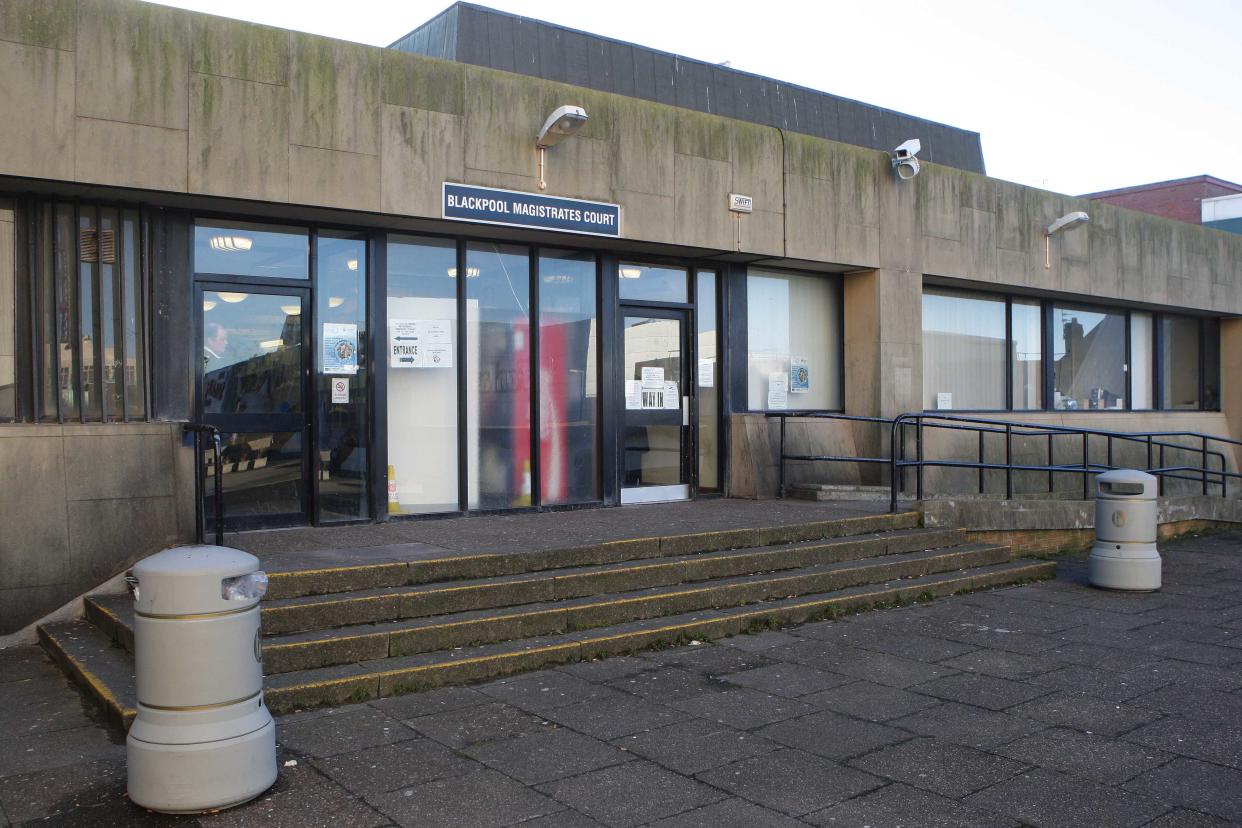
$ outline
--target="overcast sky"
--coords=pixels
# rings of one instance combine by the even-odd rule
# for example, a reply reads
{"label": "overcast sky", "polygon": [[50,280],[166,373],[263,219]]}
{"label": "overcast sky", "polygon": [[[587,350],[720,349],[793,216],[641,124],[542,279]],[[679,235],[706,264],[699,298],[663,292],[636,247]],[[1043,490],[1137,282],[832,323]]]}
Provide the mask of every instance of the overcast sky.
{"label": "overcast sky", "polygon": [[[711,62],[730,61],[733,67],[980,132],[989,175],[1072,194],[1202,174],[1242,183],[1242,0],[1080,0],[1074,3],[1007,0],[767,0],[743,3],[720,0],[487,0],[483,5]],[[387,45],[449,6],[449,0],[160,0],[166,4],[381,46]]]}

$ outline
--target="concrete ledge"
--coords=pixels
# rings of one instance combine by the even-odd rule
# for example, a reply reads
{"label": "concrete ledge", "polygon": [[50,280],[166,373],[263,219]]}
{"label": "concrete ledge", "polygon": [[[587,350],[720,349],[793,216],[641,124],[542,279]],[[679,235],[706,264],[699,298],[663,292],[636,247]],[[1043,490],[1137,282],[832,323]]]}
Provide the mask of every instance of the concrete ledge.
{"label": "concrete ledge", "polygon": [[[923,516],[923,525],[928,528],[954,527],[970,531],[1023,531],[1094,530],[1095,502],[1090,500],[1037,500],[1027,499],[1001,500],[986,498],[955,498],[923,501],[916,506]],[[1215,523],[1242,523],[1242,500],[1199,496],[1159,497],[1158,504],[1158,523],[1165,524],[1193,521],[1209,521]]]}

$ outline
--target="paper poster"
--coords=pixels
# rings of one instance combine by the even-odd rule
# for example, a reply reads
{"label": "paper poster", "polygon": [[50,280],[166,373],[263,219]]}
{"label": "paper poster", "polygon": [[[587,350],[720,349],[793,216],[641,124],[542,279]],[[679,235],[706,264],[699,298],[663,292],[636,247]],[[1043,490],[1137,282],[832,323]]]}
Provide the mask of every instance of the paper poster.
{"label": "paper poster", "polygon": [[804,357],[791,357],[790,382],[790,393],[809,393],[810,389],[810,379],[808,358]]}
{"label": "paper poster", "polygon": [[351,375],[356,373],[358,368],[357,347],[357,324],[323,323],[322,356],[323,373],[330,375]]}
{"label": "paper poster", "polygon": [[394,368],[453,368],[453,352],[451,320],[421,319],[416,320],[392,319],[389,323],[389,338],[390,366]]}
{"label": "paper poster", "polygon": [[642,390],[641,381],[637,380],[627,380],[625,384],[625,408],[628,410],[642,409]]}
{"label": "paper poster", "polygon": [[335,378],[331,382],[331,402],[335,404],[338,403],[349,403],[349,378]]}
{"label": "paper poster", "polygon": [[698,387],[703,388],[708,388],[713,387],[714,383],[715,363],[713,360],[700,360],[698,364]]}
{"label": "paper poster", "polygon": [[641,388],[641,408],[646,409],[663,409],[663,389],[655,389]]}
{"label": "paper poster", "polygon": [[678,410],[680,407],[680,397],[677,382],[665,382],[663,392],[663,408],[667,410]]}
{"label": "paper poster", "polygon": [[936,395],[936,406],[937,410],[952,410],[953,406],[951,392],[938,392]]}
{"label": "paper poster", "polygon": [[782,372],[769,374],[768,381],[768,390],[767,409],[787,409],[788,382],[789,378],[787,374]]}
{"label": "paper poster", "polygon": [[664,367],[643,367],[641,370],[641,380],[643,389],[652,390],[662,390],[664,386]]}

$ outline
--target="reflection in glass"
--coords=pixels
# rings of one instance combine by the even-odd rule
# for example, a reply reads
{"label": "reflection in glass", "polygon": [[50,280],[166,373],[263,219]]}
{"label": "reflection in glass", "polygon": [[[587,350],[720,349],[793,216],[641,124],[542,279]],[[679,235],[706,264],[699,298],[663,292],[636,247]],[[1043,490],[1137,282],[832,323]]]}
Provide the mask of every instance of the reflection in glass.
{"label": "reflection in glass", "polygon": [[719,452],[719,393],[720,379],[717,342],[717,276],[715,271],[702,270],[697,272],[696,299],[697,356],[698,362],[694,379],[698,402],[697,420],[698,468],[698,482],[700,491],[715,491],[720,489],[718,462]]}
{"label": "reflection in glass", "polygon": [[1041,306],[1039,301],[1014,298],[1011,302],[1013,393],[1013,409],[1018,410],[1041,409],[1043,405],[1042,389],[1043,385],[1043,364],[1042,360],[1043,332],[1041,317]]}
{"label": "reflection in glass", "polygon": [[[14,277],[16,270],[16,260],[13,228],[14,222],[13,203],[7,200],[0,200],[0,318],[13,319],[15,312],[15,290]],[[16,415],[16,377],[17,359],[15,355],[14,325],[0,325],[0,421],[11,421]]]}
{"label": "reflection in glass", "polygon": [[[279,433],[222,433],[221,468],[225,523],[240,517],[289,515],[302,512],[303,498],[302,441],[300,432]],[[214,476],[217,472],[213,464],[212,451],[205,452],[206,476],[204,489],[205,515],[210,530],[214,521]]]}
{"label": "reflection in glass", "polygon": [[[387,248],[387,332],[384,361],[387,378],[388,465],[390,493],[395,491],[397,503],[389,502],[389,513],[403,514],[444,512],[458,510],[458,421],[456,351],[458,341],[456,287],[456,244],[452,240],[390,236]],[[437,362],[427,359],[403,361],[402,356],[388,352],[401,327],[448,332],[436,346],[447,350],[450,359]]]}
{"label": "reflection in glass", "polygon": [[216,301],[203,315],[203,410],[205,414],[245,414],[294,413],[302,410],[301,331],[301,301],[298,296],[240,293],[231,295],[236,301],[225,301],[215,291],[203,291],[205,302]]}
{"label": "reflection in glass", "polygon": [[688,301],[688,274],[684,268],[668,267],[622,262],[618,269],[619,292],[621,300],[685,303]]}
{"label": "reflection in glass", "polygon": [[[341,234],[324,231],[317,236],[316,283],[316,356],[319,475],[318,487],[320,519],[325,522],[365,518],[370,515],[368,492],[368,395],[369,377],[367,343],[366,282],[367,262],[365,237],[355,234]],[[333,383],[346,382],[345,401],[334,400]],[[352,357],[356,370],[347,370]],[[335,343],[331,354],[324,352]]]}
{"label": "reflection in glass", "polygon": [[306,279],[309,275],[309,243],[308,232],[302,228],[219,220],[200,220],[196,223],[194,237],[194,268],[197,273],[277,278]]}
{"label": "reflection in glass", "polygon": [[1154,331],[1152,314],[1144,312],[1131,312],[1130,317],[1130,361],[1131,407],[1135,409],[1149,409],[1153,407]]}
{"label": "reflection in glass", "polygon": [[593,254],[543,250],[539,257],[540,495],[541,503],[553,505],[594,501],[599,499],[597,462],[596,293],[596,266]]}
{"label": "reflection in glass", "polygon": [[1052,306],[1051,312],[1054,370],[1054,408],[1061,410],[1125,409],[1125,314],[1102,312],[1074,306]]}
{"label": "reflection in glass", "polygon": [[748,409],[767,410],[770,386],[774,374],[788,379],[794,358],[807,360],[806,391],[787,393],[785,408],[811,410],[838,410],[842,407],[841,390],[841,363],[843,336],[841,324],[841,289],[839,278],[822,275],[807,275],[762,271],[751,268],[747,277]]}
{"label": "reflection in glass", "polygon": [[529,253],[526,247],[485,243],[467,244],[467,272],[468,368],[471,378],[467,391],[468,408],[469,508],[492,509],[531,505],[530,372]]}
{"label": "reflection in glass", "polygon": [[[55,216],[55,277],[56,281],[54,298],[56,339],[58,353],[53,356],[50,363],[58,366],[57,380],[62,418],[66,420],[79,419],[81,415],[79,404],[79,371],[78,302],[77,237],[73,205],[57,204]],[[57,415],[54,408],[51,413]]]}
{"label": "reflection in glass", "polygon": [[1204,390],[1203,409],[1208,410],[1220,410],[1220,320],[1216,318],[1208,318],[1203,320],[1203,359],[1204,373],[1203,382]]}
{"label": "reflection in glass", "polygon": [[80,347],[78,359],[80,368],[79,400],[83,419],[97,421],[102,419],[99,355],[97,351],[101,332],[97,326],[94,312],[95,292],[99,262],[99,229],[93,210],[81,210],[78,217],[79,233],[78,243],[79,295],[78,343]]}
{"label": "reflection in glass", "polygon": [[1006,408],[1005,377],[1007,353],[1004,299],[927,289],[923,293],[922,310],[924,395],[924,409],[993,410]]}
{"label": "reflection in glass", "polygon": [[627,315],[624,319],[624,381],[641,382],[644,369],[657,369],[664,382],[674,383],[676,387],[670,389],[676,408],[664,408],[665,391],[641,393],[638,409],[626,403],[623,443],[624,453],[623,485],[627,487],[650,485],[674,485],[684,482],[682,473],[683,437],[681,403],[682,389],[682,339],[681,320],[672,318]]}
{"label": "reflection in glass", "polygon": [[144,378],[145,373],[144,354],[144,339],[141,286],[138,270],[141,259],[139,251],[139,226],[138,213],[132,209],[123,212],[123,224],[121,236],[121,259],[123,266],[121,285],[120,311],[125,360],[124,375],[126,411],[130,419],[142,419],[146,414]]}
{"label": "reflection in glass", "polygon": [[1199,318],[1165,315],[1161,317],[1162,333],[1161,374],[1162,408],[1185,410],[1199,408],[1200,374],[1199,347]]}

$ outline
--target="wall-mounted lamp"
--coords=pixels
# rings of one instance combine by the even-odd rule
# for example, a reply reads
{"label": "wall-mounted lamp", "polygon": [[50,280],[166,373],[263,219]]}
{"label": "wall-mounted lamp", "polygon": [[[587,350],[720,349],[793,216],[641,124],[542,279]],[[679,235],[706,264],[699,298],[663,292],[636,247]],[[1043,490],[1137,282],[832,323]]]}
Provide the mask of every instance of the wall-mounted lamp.
{"label": "wall-mounted lamp", "polygon": [[920,164],[916,156],[921,150],[921,141],[917,139],[910,139],[895,148],[892,154],[891,165],[900,180],[910,180],[917,176],[920,170]]}
{"label": "wall-mounted lamp", "polygon": [[539,166],[540,190],[546,189],[545,168],[546,150],[577,133],[588,119],[588,115],[581,107],[566,105],[557,108],[548,118],[536,136],[536,146],[539,156]]}
{"label": "wall-mounted lamp", "polygon": [[1045,262],[1045,268],[1050,270],[1050,239],[1052,235],[1061,231],[1072,229],[1088,222],[1090,217],[1085,211],[1075,211],[1066,214],[1049,225],[1045,230],[1046,253]]}

